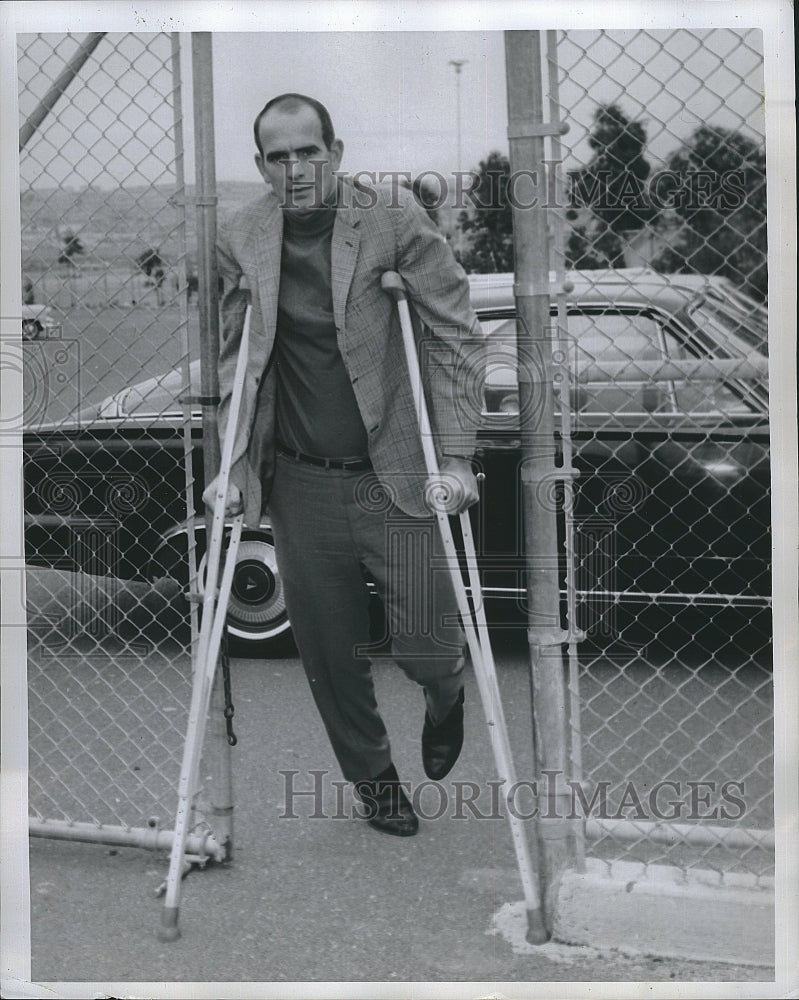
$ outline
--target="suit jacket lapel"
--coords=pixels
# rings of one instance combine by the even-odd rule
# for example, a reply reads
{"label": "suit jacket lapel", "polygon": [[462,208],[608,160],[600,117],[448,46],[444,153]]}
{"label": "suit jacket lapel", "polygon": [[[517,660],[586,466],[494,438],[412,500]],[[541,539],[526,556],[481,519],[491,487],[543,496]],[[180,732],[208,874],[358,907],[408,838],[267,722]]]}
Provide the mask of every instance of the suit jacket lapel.
{"label": "suit jacket lapel", "polygon": [[258,270],[258,287],[265,335],[270,349],[275,335],[279,291],[283,222],[282,212],[276,199],[270,198],[256,231],[256,255]]}
{"label": "suit jacket lapel", "polygon": [[337,212],[332,236],[331,259],[331,272],[334,320],[339,331],[345,330],[345,308],[358,256],[360,237],[359,224],[360,220],[352,208],[341,206]]}

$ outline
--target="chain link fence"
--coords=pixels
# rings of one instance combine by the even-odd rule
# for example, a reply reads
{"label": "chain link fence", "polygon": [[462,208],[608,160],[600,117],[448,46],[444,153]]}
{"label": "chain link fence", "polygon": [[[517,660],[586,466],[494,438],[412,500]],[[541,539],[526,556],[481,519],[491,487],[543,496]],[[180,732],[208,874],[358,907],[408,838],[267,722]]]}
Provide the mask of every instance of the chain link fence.
{"label": "chain link fence", "polygon": [[552,213],[553,263],[568,290],[552,298],[563,465],[578,472],[565,482],[566,526],[574,552],[569,598],[570,629],[583,637],[569,644],[573,770],[581,791],[578,812],[586,816],[584,851],[594,857],[709,869],[725,879],[740,872],[759,879],[773,875],[773,720],[770,590],[769,419],[767,381],[767,274],[765,165],[761,34],[758,30],[563,32],[550,50],[550,73],[569,132],[555,141],[554,161],[563,161],[561,206]]}
{"label": "chain link fence", "polygon": [[[752,31],[570,32],[549,36],[550,117],[568,122],[568,133],[551,141],[557,192],[550,215],[555,286],[552,316],[560,457],[564,614],[568,630],[572,801],[584,855],[770,878],[773,864],[773,772],[765,193],[761,34]],[[21,152],[23,291],[29,310],[25,335],[25,469],[29,620],[30,796],[33,832],[126,830],[136,842],[154,845],[164,817],[172,816],[191,684],[191,646],[197,623],[184,598],[196,552],[193,513],[200,508],[202,470],[188,460],[201,431],[188,394],[199,335],[183,184],[179,48],[169,35],[103,35]],[[20,108],[23,131],[60,75],[86,43],[71,35],[20,38]],[[287,627],[270,547],[254,536],[242,542],[260,572],[267,617],[248,624],[253,608],[233,586],[242,626],[264,635]],[[488,381],[487,408],[507,426],[519,409],[513,379]],[[503,357],[512,357],[516,327],[507,310],[484,324]],[[483,253],[465,227],[457,245],[467,267],[487,258],[502,266],[501,252]],[[486,464],[513,462],[513,433],[495,436]]]}
{"label": "chain link fence", "polygon": [[[568,624],[571,773],[561,791],[569,817],[578,821],[580,856],[711,869],[718,878],[742,874],[760,880],[773,874],[773,701],[772,697],[766,203],[761,32],[724,30],[548,32],[549,122],[569,125],[565,135],[550,127],[547,207],[552,285],[551,328],[539,347],[553,352],[559,459],[551,494],[561,513],[563,624]],[[467,270],[513,271],[511,204],[524,198],[507,161],[495,152],[482,164],[478,188],[493,217],[483,223],[478,209],[460,213],[460,253]],[[494,361],[485,396],[497,430],[536,418],[519,412],[518,371],[535,384],[538,362],[512,357],[518,336],[509,283],[500,308],[484,313]],[[489,477],[506,481],[518,447],[513,431],[496,435],[484,454]],[[498,191],[506,225],[497,221],[497,201],[484,194]]]}
{"label": "chain link fence", "polygon": [[[201,428],[189,396],[191,358],[198,356],[198,312],[187,300],[191,283],[184,184],[180,49],[177,35],[125,34],[18,36],[23,296],[31,322],[23,329],[27,593],[29,632],[29,796],[32,834],[163,848],[169,844],[192,682],[192,647],[198,617],[187,602],[195,554],[193,517],[202,486],[202,469],[192,467],[191,447]],[[203,853],[215,847],[199,806],[190,847]],[[131,418],[130,387],[152,378],[147,404]],[[172,548],[166,552],[161,539],[174,532]],[[160,384],[172,386],[159,403]]]}

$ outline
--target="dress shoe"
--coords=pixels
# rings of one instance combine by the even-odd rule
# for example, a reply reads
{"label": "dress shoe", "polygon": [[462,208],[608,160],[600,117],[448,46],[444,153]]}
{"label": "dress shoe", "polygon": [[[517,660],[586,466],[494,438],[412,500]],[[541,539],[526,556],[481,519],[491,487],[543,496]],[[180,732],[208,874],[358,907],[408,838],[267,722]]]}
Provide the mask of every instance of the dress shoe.
{"label": "dress shoe", "polygon": [[458,758],[462,748],[464,736],[464,692],[462,688],[457,700],[444,720],[437,725],[433,724],[428,713],[426,713],[422,735],[422,759],[425,772],[428,777],[437,781],[445,777],[451,770]]}
{"label": "dress shoe", "polygon": [[355,783],[355,789],[365,808],[365,817],[369,825],[380,831],[394,836],[407,837],[417,833],[419,825],[418,818],[400,783],[396,769],[393,763],[373,779],[363,780]]}

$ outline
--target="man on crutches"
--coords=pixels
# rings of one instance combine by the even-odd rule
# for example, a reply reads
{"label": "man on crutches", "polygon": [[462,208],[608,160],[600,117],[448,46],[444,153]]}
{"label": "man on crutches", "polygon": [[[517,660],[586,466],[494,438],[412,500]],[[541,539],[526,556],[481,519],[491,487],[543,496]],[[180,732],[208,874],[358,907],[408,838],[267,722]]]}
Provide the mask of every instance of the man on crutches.
{"label": "man on crutches", "polygon": [[344,776],[353,782],[371,826],[398,837],[416,834],[419,821],[400,783],[376,700],[370,664],[377,651],[370,638],[369,596],[364,571],[372,578],[385,607],[393,660],[423,688],[425,707],[420,746],[426,775],[438,781],[447,775],[457,760],[463,741],[464,632],[440,534],[430,507],[431,487],[400,325],[393,298],[380,287],[384,271],[398,271],[425,335],[419,345],[441,480],[431,490],[452,516],[465,510],[479,498],[471,460],[480,419],[485,360],[483,335],[469,302],[469,286],[447,243],[411,194],[399,185],[363,188],[337,175],[343,149],[324,106],[302,95],[282,95],[267,104],[255,120],[256,164],[271,191],[221,226],[217,262],[226,289],[222,301],[219,431],[224,440],[241,328],[235,293],[243,276],[252,292],[250,343],[227,498],[227,515],[243,512],[247,527],[269,517],[289,615],[310,688]]}

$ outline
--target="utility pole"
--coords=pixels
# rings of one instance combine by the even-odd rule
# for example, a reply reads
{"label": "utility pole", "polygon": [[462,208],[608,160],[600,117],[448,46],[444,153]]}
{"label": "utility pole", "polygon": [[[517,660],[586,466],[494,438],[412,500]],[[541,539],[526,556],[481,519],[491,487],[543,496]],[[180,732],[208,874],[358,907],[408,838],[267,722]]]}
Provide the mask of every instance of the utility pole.
{"label": "utility pole", "polygon": [[[545,159],[545,136],[563,134],[565,128],[560,122],[543,123],[543,75],[539,31],[505,31],[508,108],[508,131],[511,175],[534,177],[537,190],[534,206],[513,205],[513,219],[519,372],[522,501],[524,523],[535,768],[540,804],[538,830],[544,910],[547,929],[551,932],[556,913],[558,889],[563,872],[572,865],[573,846],[562,782],[568,767],[565,688],[562,648],[569,635],[560,628],[557,515],[545,487],[557,477],[555,437]],[[553,802],[557,806],[554,818],[547,811]],[[554,790],[548,784],[554,778]]]}
{"label": "utility pole", "polygon": [[457,136],[457,171],[461,172],[461,103],[460,80],[462,66],[469,60],[449,60],[449,64],[455,68],[456,90],[456,114]]}

